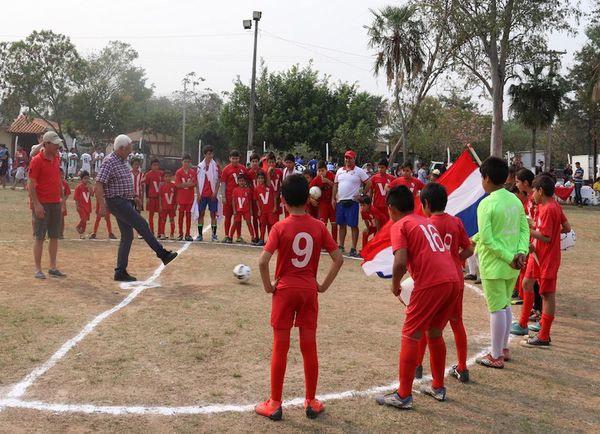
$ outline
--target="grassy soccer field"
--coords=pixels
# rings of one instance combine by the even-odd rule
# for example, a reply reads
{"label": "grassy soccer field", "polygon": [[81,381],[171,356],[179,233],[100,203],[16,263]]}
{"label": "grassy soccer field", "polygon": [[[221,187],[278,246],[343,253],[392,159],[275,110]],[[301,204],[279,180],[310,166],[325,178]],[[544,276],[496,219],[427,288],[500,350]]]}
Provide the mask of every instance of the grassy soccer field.
{"label": "grassy soccer field", "polygon": [[[74,228],[77,220],[71,200],[64,239],[59,246],[59,268],[69,275],[66,280],[34,280],[30,218],[25,191],[0,190],[0,249],[3,267],[0,288],[0,432],[352,432],[442,431],[499,432],[600,432],[600,380],[598,338],[600,334],[600,296],[598,248],[600,241],[600,212],[593,209],[564,208],[578,236],[576,249],[563,253],[552,346],[549,351],[521,348],[515,338],[511,343],[513,358],[502,371],[470,366],[472,382],[464,385],[448,377],[448,401],[442,404],[416,392],[414,412],[379,407],[373,400],[375,387],[387,392],[397,380],[397,362],[404,307],[389,293],[388,281],[365,277],[358,261],[347,259],[332,289],[320,296],[319,343],[320,375],[318,394],[327,395],[325,415],[316,420],[308,420],[298,404],[284,409],[284,420],[276,424],[251,412],[253,405],[268,398],[271,331],[269,324],[270,300],[262,289],[258,275],[258,249],[220,244],[169,242],[169,249],[183,249],[179,258],[162,271],[157,258],[142,240],[134,240],[129,271],[147,284],[123,288],[111,279],[118,243],[107,239],[103,222],[96,241],[79,240]],[[488,347],[489,325],[483,299],[476,288],[465,288],[464,312],[469,341],[469,359]],[[290,351],[284,394],[286,400],[304,397],[302,361],[295,332]],[[254,272],[249,284],[241,285],[232,280],[231,269],[240,262],[249,265]],[[101,314],[120,304],[130,294],[129,302],[86,331],[84,327]],[[451,332],[447,329],[448,366],[455,361],[455,351]],[[84,332],[83,340],[68,346],[65,354],[55,354],[65,343]],[[49,368],[26,383],[25,377],[39,367]],[[14,399],[4,401],[17,385],[24,386]],[[328,267],[328,258],[323,257],[321,271]],[[45,251],[44,269],[48,263]]]}

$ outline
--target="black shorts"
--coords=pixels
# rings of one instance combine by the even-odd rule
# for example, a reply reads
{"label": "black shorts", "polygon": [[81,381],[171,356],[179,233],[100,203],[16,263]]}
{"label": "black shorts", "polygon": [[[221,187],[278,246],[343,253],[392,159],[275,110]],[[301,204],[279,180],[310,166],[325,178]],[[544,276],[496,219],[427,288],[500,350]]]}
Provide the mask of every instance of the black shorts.
{"label": "black shorts", "polygon": [[34,230],[33,234],[36,240],[44,240],[47,234],[49,239],[57,239],[60,237],[60,233],[62,218],[62,208],[61,203],[47,203],[42,205],[46,215],[41,219],[35,216],[35,212],[32,212],[34,226],[33,224]]}

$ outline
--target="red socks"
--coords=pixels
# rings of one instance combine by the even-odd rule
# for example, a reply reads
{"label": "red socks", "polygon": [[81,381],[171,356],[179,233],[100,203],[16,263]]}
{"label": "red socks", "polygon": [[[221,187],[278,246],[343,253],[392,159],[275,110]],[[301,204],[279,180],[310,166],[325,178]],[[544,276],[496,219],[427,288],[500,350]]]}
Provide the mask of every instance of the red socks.
{"label": "red socks", "polygon": [[399,381],[400,383],[398,393],[402,399],[412,394],[412,386],[414,379],[415,371],[417,364],[417,360],[419,348],[419,340],[412,339],[403,336],[401,342],[401,346],[399,360]]}
{"label": "red socks", "polygon": [[[154,235],[154,212],[149,212],[149,217],[148,221],[150,230]],[[160,217],[159,218],[160,220]],[[160,226],[160,223],[159,224]]]}
{"label": "red socks", "polygon": [[466,370],[467,368],[466,362],[467,358],[467,336],[462,319],[459,319],[454,321],[450,321],[450,323],[454,336],[456,346],[458,363],[457,366],[457,371],[462,372]]}
{"label": "red socks", "polygon": [[333,225],[332,225],[331,229],[331,233],[334,240],[337,244],[338,238],[338,229],[337,224]]}
{"label": "red socks", "polygon": [[158,235],[164,235],[166,222],[166,216],[159,216]]}
{"label": "red socks", "polygon": [[304,372],[305,376],[305,398],[309,400],[315,399],[318,377],[318,362],[316,338],[316,329],[310,330],[311,329],[300,328],[300,347],[303,359]]}
{"label": "red socks", "polygon": [[[274,336],[273,349],[271,363],[271,392],[270,399],[274,401],[282,401],[282,393],[285,374],[287,363],[287,356],[290,345],[290,329],[273,329]],[[310,400],[315,399],[316,390],[318,378],[318,363],[316,339],[316,330],[311,330],[300,327],[300,347],[303,359],[305,378],[305,383],[306,399]]]}
{"label": "red socks", "polygon": [[416,361],[416,366],[419,366],[423,364],[424,355],[427,347],[427,339],[425,335],[424,334],[420,340],[419,339],[419,344],[418,353]]}
{"label": "red socks", "polygon": [[224,223],[224,228],[226,236],[229,237],[231,225],[232,216],[230,215],[225,214]]}
{"label": "red socks", "polygon": [[435,338],[427,337],[427,345],[429,346],[430,356],[430,361],[433,379],[432,383],[432,387],[436,389],[440,388],[444,386],[444,377],[446,354],[446,348],[444,340],[442,336]]}
{"label": "red socks", "polygon": [[542,313],[541,319],[540,324],[541,322],[541,329],[539,333],[538,338],[542,341],[546,341],[546,342],[550,340],[550,331],[554,317],[554,316],[544,313]]}
{"label": "red socks", "polygon": [[529,317],[534,304],[535,296],[533,291],[523,291],[523,303],[521,312],[520,317],[519,324],[522,328],[526,328],[528,325]]}
{"label": "red socks", "polygon": [[186,226],[186,231],[185,235],[187,236],[190,236],[191,223],[191,211],[187,211],[185,212]]}
{"label": "red socks", "polygon": [[252,241],[253,239],[254,241],[256,232],[255,232],[252,224],[250,220],[246,220],[247,225],[251,238]]}
{"label": "red socks", "polygon": [[273,329],[274,334],[273,349],[271,363],[271,392],[270,399],[276,401],[282,401],[282,394],[284,378],[287,364],[287,356],[290,345],[290,329]]}
{"label": "red socks", "polygon": [[178,217],[178,221],[179,235],[182,236],[183,236],[183,227],[184,213],[183,211],[179,211]]}

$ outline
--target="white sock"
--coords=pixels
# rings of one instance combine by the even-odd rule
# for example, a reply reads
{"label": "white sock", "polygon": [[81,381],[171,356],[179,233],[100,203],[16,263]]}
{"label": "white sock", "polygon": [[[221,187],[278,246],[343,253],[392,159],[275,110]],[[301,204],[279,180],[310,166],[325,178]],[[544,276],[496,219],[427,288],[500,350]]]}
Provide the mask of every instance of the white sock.
{"label": "white sock", "polygon": [[505,308],[506,320],[506,329],[504,339],[504,343],[503,348],[508,348],[508,343],[510,335],[510,328],[512,324],[512,310],[510,304],[509,306]]}
{"label": "white sock", "polygon": [[502,353],[504,343],[504,339],[506,328],[506,316],[505,309],[497,311],[490,314],[491,343],[492,345],[492,357],[496,359],[499,358]]}

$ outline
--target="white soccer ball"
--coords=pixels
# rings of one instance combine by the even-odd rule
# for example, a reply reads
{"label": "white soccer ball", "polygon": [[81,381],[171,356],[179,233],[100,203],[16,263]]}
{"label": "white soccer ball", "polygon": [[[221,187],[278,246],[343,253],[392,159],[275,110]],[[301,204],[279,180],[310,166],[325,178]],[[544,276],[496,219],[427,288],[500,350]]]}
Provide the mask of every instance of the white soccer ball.
{"label": "white soccer ball", "polygon": [[410,277],[401,282],[401,292],[399,297],[404,304],[408,306],[410,304],[410,300],[412,292],[414,288],[414,280]]}
{"label": "white soccer ball", "polygon": [[574,247],[576,243],[576,235],[574,230],[572,230],[568,233],[565,233],[561,234],[561,245],[560,243],[561,250],[567,250]]}
{"label": "white soccer ball", "polygon": [[237,281],[241,283],[245,283],[248,282],[251,276],[251,268],[243,264],[239,264],[235,266],[233,270],[233,274]]}
{"label": "white soccer ball", "polygon": [[311,198],[315,200],[319,200],[320,196],[321,198],[322,193],[321,189],[317,186],[314,186],[310,188],[309,193]]}

